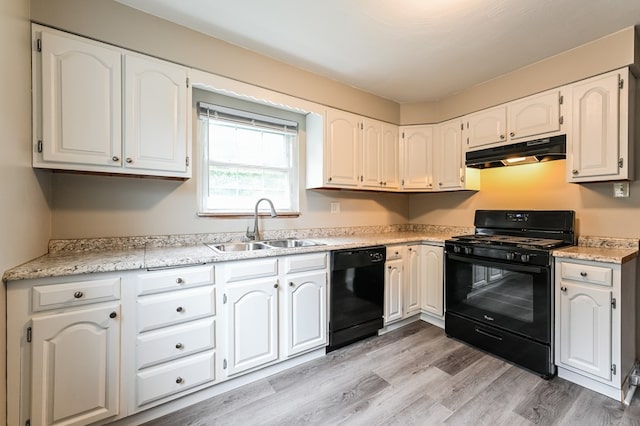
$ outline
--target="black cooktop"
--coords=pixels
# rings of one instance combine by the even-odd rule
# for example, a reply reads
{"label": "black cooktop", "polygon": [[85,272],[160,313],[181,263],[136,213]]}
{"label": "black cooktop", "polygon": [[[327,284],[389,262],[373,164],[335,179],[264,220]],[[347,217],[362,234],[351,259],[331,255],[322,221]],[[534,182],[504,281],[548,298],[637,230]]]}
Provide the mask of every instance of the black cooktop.
{"label": "black cooktop", "polygon": [[561,239],[539,238],[534,238],[525,236],[505,235],[492,235],[472,234],[453,237],[452,240],[458,242],[462,242],[474,244],[483,244],[503,246],[525,248],[546,249],[550,249],[562,246],[568,243]]}

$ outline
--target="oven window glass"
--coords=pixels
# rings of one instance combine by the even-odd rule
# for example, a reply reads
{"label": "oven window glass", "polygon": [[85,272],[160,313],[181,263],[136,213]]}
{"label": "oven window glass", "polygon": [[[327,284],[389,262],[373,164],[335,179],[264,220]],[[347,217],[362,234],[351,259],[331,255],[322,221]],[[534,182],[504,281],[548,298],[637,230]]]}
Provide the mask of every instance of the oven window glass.
{"label": "oven window glass", "polygon": [[494,326],[545,342],[550,342],[550,323],[551,289],[549,268],[529,267],[456,256],[448,256],[446,266],[446,303],[448,312],[455,313]]}

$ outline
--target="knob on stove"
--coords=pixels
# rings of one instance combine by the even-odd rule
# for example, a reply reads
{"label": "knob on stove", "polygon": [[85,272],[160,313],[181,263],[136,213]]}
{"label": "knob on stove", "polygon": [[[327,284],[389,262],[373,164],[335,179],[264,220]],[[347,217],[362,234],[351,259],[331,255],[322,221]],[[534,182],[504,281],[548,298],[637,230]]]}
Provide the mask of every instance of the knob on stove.
{"label": "knob on stove", "polygon": [[515,256],[515,254],[511,252],[507,252],[506,255],[506,259],[509,260],[514,260]]}
{"label": "knob on stove", "polygon": [[454,245],[453,248],[454,253],[460,253],[461,251],[461,247],[456,245]]}
{"label": "knob on stove", "polygon": [[472,247],[464,247],[464,254],[469,255],[470,255],[474,252],[473,251]]}
{"label": "knob on stove", "polygon": [[521,261],[524,262],[529,262],[530,260],[530,255],[526,254],[522,254],[521,257]]}

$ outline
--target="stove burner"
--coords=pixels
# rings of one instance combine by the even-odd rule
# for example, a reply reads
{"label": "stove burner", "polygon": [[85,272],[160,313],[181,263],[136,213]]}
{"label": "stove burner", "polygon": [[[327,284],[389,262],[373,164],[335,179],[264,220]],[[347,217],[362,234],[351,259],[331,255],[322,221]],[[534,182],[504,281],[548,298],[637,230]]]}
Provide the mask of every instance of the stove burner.
{"label": "stove burner", "polygon": [[481,244],[486,244],[517,247],[541,249],[551,249],[566,244],[563,240],[542,238],[533,238],[524,236],[504,235],[493,235],[473,234],[453,237],[452,239],[457,241]]}

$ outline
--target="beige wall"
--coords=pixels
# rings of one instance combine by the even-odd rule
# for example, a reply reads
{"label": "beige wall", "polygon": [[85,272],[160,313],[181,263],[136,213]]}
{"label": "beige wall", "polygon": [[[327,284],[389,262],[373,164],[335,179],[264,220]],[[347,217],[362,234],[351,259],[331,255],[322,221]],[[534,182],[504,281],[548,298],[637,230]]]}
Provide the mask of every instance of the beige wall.
{"label": "beige wall", "polygon": [[480,174],[480,192],[465,192],[430,194],[423,194],[412,197],[410,201],[410,222],[415,223],[473,226],[474,213],[476,209],[567,209],[576,211],[578,234],[615,237],[640,238],[640,182],[631,182],[630,198],[613,198],[613,184],[609,182],[582,184],[565,183],[565,160],[552,162],[482,170]]}
{"label": "beige wall", "polygon": [[[35,173],[31,167],[30,138],[31,119],[30,106],[30,50],[29,1],[21,0],[3,0],[0,4],[0,50],[4,57],[0,77],[0,144],[2,151],[0,158],[0,197],[1,201],[0,218],[0,275],[6,269],[45,253],[50,233],[50,211],[47,201],[50,190],[50,180],[48,175]],[[4,422],[6,415],[6,376],[5,371],[6,335],[3,331],[0,335],[0,425]],[[0,292],[0,330],[6,330],[6,294],[3,286]]]}
{"label": "beige wall", "polygon": [[635,64],[636,49],[640,43],[635,43],[637,35],[633,26],[571,50],[546,59],[463,91],[440,101],[405,104],[401,104],[401,124],[419,124],[436,123],[532,94],[573,82],[608,71]]}

